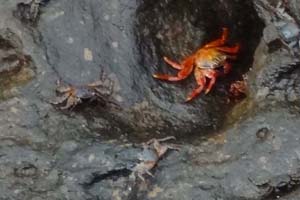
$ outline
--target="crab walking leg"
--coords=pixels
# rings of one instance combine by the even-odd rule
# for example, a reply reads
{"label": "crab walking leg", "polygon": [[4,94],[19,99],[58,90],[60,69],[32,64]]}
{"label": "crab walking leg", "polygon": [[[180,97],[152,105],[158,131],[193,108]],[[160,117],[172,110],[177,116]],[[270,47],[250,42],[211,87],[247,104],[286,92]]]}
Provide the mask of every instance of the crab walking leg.
{"label": "crab walking leg", "polygon": [[210,81],[206,89],[205,94],[209,93],[216,81],[216,79],[219,75],[220,74],[216,71],[212,70],[205,70],[205,74],[204,75],[210,79]]}
{"label": "crab walking leg", "polygon": [[226,62],[225,61],[224,68],[224,74],[228,74],[231,70],[232,66],[230,63]]}
{"label": "crab walking leg", "polygon": [[204,48],[210,48],[224,45],[228,38],[228,28],[223,28],[222,36],[218,39],[211,42],[205,45]]}
{"label": "crab walking leg", "polygon": [[175,140],[177,139],[173,136],[168,136],[168,137],[157,139],[153,138],[146,142],[147,145],[149,145],[155,142],[156,141],[160,142],[164,142],[170,140]]}
{"label": "crab walking leg", "polygon": [[194,60],[193,56],[191,56],[184,60],[182,65],[184,66],[177,74],[177,76],[173,76],[165,74],[153,74],[153,77],[158,79],[172,81],[179,81],[184,79],[188,77],[193,70],[193,64]]}
{"label": "crab walking leg", "polygon": [[240,49],[240,45],[238,44],[234,45],[236,46],[230,47],[214,47],[218,50],[226,53],[230,53],[234,54],[238,53]]}
{"label": "crab walking leg", "polygon": [[145,171],[149,176],[154,177],[154,176],[149,170],[145,170]]}
{"label": "crab walking leg", "polygon": [[187,97],[186,102],[189,102],[190,101],[198,95],[200,94],[206,84],[206,79],[203,73],[203,72],[204,71],[199,68],[195,68],[195,72],[194,73],[196,81],[197,81],[198,87],[192,91],[192,93]]}
{"label": "crab walking leg", "polygon": [[76,107],[74,106],[81,102],[81,100],[73,96],[70,96],[67,100],[66,105],[60,108],[63,110],[71,108],[72,108]]}
{"label": "crab walking leg", "polygon": [[176,69],[180,70],[184,67],[183,66],[173,61],[166,57],[163,57],[164,61],[170,65],[172,67]]}
{"label": "crab walking leg", "polygon": [[67,100],[70,96],[72,94],[68,93],[63,94],[62,96],[55,98],[57,99],[53,102],[50,102],[55,105],[60,104]]}

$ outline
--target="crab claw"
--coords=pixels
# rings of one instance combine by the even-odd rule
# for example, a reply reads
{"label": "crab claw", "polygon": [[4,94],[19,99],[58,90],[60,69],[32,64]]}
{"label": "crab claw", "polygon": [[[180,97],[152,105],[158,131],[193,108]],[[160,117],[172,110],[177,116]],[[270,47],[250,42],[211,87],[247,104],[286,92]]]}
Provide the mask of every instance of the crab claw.
{"label": "crab claw", "polygon": [[185,103],[189,102],[194,99],[194,98],[200,94],[203,89],[203,87],[201,84],[200,86],[193,90],[191,94],[186,98]]}
{"label": "crab claw", "polygon": [[190,96],[188,96],[185,101],[185,103],[186,103],[190,102],[193,98]]}
{"label": "crab claw", "polygon": [[155,78],[159,79],[159,75],[157,74],[156,74],[151,75]]}

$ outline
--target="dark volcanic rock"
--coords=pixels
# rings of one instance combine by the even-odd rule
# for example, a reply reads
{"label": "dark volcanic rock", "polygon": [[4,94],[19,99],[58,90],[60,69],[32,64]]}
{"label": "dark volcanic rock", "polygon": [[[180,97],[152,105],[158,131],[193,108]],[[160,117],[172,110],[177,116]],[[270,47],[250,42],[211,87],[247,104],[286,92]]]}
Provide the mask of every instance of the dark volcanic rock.
{"label": "dark volcanic rock", "polygon": [[[220,3],[214,0],[214,3],[193,1],[188,3],[180,0],[164,2],[150,2],[114,1],[110,2],[97,0],[78,2],[72,2],[65,0],[50,2],[41,17],[38,28],[41,38],[40,42],[45,50],[47,61],[60,78],[74,84],[85,84],[99,78],[99,74],[102,69],[116,81],[116,97],[125,110],[115,113],[126,126],[137,131],[141,131],[151,133],[156,132],[167,133],[177,130],[183,135],[190,133],[194,130],[201,129],[202,134],[221,127],[225,111],[231,107],[227,103],[226,90],[230,79],[221,80],[216,86],[215,92],[197,99],[193,103],[183,104],[185,97],[196,85],[194,80],[187,80],[182,83],[172,84],[152,79],[152,74],[158,71],[172,73],[167,65],[162,62],[163,55],[173,56],[178,60],[199,48],[203,42],[219,37],[222,25],[230,28],[230,39],[231,43],[240,42],[244,49],[241,54],[241,59],[234,66],[234,76],[238,78],[246,71],[252,61],[251,55],[258,41],[262,28],[251,4],[243,1],[232,3]],[[241,9],[245,10],[242,19],[239,15]],[[207,10],[219,14],[213,16]],[[197,6],[197,10],[192,8]]]}
{"label": "dark volcanic rock", "polygon": [[[280,113],[268,112],[257,113],[249,119],[242,122],[223,136],[224,141],[212,139],[197,146],[189,145],[180,145],[180,151],[171,151],[160,161],[154,171],[154,178],[147,177],[146,183],[130,178],[128,169],[137,162],[141,148],[130,146],[132,145],[123,146],[116,143],[96,143],[90,144],[81,142],[81,144],[74,141],[65,141],[55,153],[54,159],[50,164],[40,159],[48,156],[13,147],[3,149],[6,153],[3,159],[7,165],[2,165],[3,170],[8,170],[8,165],[12,168],[11,172],[2,173],[3,178],[9,177],[12,172],[17,177],[10,181],[19,180],[23,184],[16,186],[12,186],[13,190],[20,188],[30,188],[30,193],[22,192],[10,195],[8,188],[5,190],[7,195],[16,199],[26,196],[38,196],[47,198],[96,199],[109,199],[113,198],[130,199],[191,199],[196,198],[213,199],[217,198],[230,199],[264,199],[283,195],[288,191],[294,191],[299,183],[299,136],[297,132],[300,117],[288,113],[282,109]],[[263,127],[269,127],[269,135],[263,141],[255,134]],[[19,151],[29,155],[19,158]],[[25,179],[33,180],[25,185]],[[20,164],[14,166],[15,162],[20,160]],[[11,152],[18,153],[14,157]],[[11,161],[7,158],[16,159]]]}
{"label": "dark volcanic rock", "polygon": [[[280,29],[275,26],[277,17],[276,13],[281,9],[270,10],[270,4],[266,1],[257,0],[257,4],[259,14],[266,17],[264,18],[266,25],[263,36],[257,49],[256,50],[254,57],[253,71],[249,75],[251,82],[252,92],[255,96],[254,98],[263,103],[260,105],[290,102],[299,107],[299,88],[298,84],[300,80],[300,73],[299,69],[300,63],[299,54],[300,56],[299,47],[289,45],[284,42],[284,38],[280,34]],[[289,21],[291,16],[295,16],[293,13],[289,14],[287,6],[283,12],[284,16],[287,15],[287,17],[278,19],[280,21]],[[295,42],[300,44],[300,34],[295,40]],[[276,4],[272,7],[276,8]],[[297,23],[296,26],[300,27]],[[264,7],[263,5],[269,5]]]}
{"label": "dark volcanic rock", "polygon": [[34,77],[34,69],[32,61],[30,56],[25,55],[22,51],[23,47],[22,43],[19,37],[13,32],[9,28],[5,28],[0,30],[0,86],[0,97],[5,98],[9,95],[7,91],[16,85],[23,84],[27,82]]}
{"label": "dark volcanic rock", "polygon": [[296,18],[297,18],[298,22],[300,22],[300,12],[299,14],[300,8],[300,1],[298,0],[289,0],[291,1],[287,1],[288,6],[291,11]]}
{"label": "dark volcanic rock", "polygon": [[[266,200],[280,198],[286,200],[298,200],[300,183],[299,114],[300,79],[297,47],[285,41],[272,11],[263,5],[268,2],[276,7],[278,1],[255,0],[251,1],[207,1],[194,1],[172,0],[166,1],[94,0],[82,1],[60,0],[44,1],[35,24],[21,22],[13,13],[21,3],[28,5],[33,1],[11,0],[0,3],[0,92],[5,94],[0,104],[0,199],[28,200],[53,199],[91,200],[102,199],[145,199]],[[195,50],[204,43],[218,37],[222,26],[230,27],[230,44],[241,42],[242,50],[230,76],[219,79],[213,91],[207,95],[202,95],[189,105],[182,102],[195,85],[193,78],[174,84],[154,80],[151,75],[155,72],[175,73],[161,60],[164,55],[179,60]],[[113,97],[119,102],[121,109],[113,108],[87,102],[70,111],[61,111],[53,107],[49,102],[54,99],[55,82],[59,79],[72,84],[87,84],[98,79],[102,69],[116,82]],[[133,176],[132,171],[140,161],[143,150],[137,139],[177,135],[179,151],[168,151],[151,171],[155,177],[145,175],[145,183]],[[228,87],[231,82],[240,78],[246,72],[249,89],[247,98],[232,109],[233,104],[227,104]],[[290,1],[285,4],[289,16],[299,20],[299,10],[297,1]],[[31,77],[22,82],[17,79],[23,68],[31,71]],[[215,133],[218,128],[218,134],[209,135],[204,133]]]}

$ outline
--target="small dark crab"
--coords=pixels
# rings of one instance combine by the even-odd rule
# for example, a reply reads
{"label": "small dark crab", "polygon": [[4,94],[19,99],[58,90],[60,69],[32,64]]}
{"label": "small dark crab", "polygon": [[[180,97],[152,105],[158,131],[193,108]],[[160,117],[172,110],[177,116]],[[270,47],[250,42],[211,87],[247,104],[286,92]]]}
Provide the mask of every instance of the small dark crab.
{"label": "small dark crab", "polygon": [[150,172],[157,164],[161,158],[165,155],[168,150],[179,150],[179,148],[174,145],[170,145],[162,144],[161,143],[169,140],[173,140],[176,138],[172,136],[167,137],[159,139],[152,139],[145,143],[143,143],[143,150],[139,156],[140,164],[139,162],[136,166],[131,169],[133,177],[139,177],[145,183],[145,179],[143,175],[144,175],[148,174],[149,176],[154,177],[154,175]]}
{"label": "small dark crab", "polygon": [[107,103],[111,103],[116,104],[109,98],[112,96],[113,90],[113,82],[109,79],[105,79],[101,78],[101,80],[96,81],[92,83],[85,85],[77,85],[66,84],[62,85],[60,80],[59,82],[58,80],[58,87],[56,88],[56,92],[58,96],[52,103],[52,104],[57,105],[59,105],[59,108],[63,110],[68,109],[72,109],[77,105],[81,103],[85,100],[87,100],[91,101],[96,100],[100,102],[105,104]]}

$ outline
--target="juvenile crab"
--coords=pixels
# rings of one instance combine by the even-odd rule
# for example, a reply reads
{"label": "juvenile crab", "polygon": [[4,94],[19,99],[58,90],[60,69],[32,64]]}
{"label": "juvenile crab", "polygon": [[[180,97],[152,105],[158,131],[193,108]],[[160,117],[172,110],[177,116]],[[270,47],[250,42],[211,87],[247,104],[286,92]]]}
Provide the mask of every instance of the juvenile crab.
{"label": "juvenile crab", "polygon": [[67,109],[71,109],[85,100],[97,100],[103,103],[114,103],[113,101],[109,100],[109,98],[112,94],[113,90],[113,84],[111,80],[101,78],[101,80],[85,85],[81,85],[77,86],[68,84],[69,85],[61,85],[60,81],[58,82],[58,86],[56,90],[58,96],[54,102],[51,103],[57,105],[63,105],[59,107],[63,110]]}
{"label": "juvenile crab", "polygon": [[[240,46],[239,44],[235,44],[235,45],[231,47],[225,46],[226,42],[228,38],[228,28],[223,28],[223,32],[220,38],[209,43],[205,45],[193,54],[184,59],[179,64],[173,61],[166,57],[164,57],[164,61],[174,68],[180,71],[174,76],[163,74],[154,74],[153,77],[161,80],[174,81],[179,81],[187,78],[191,73],[194,69],[195,80],[196,79],[198,86],[197,88],[193,90],[191,94],[187,96],[186,102],[190,101],[198,95],[200,94],[203,89],[205,89],[205,94],[207,94],[212,88],[216,81],[216,78],[221,75],[228,74],[231,69],[231,64],[227,61],[230,59],[235,59],[238,52],[239,52]],[[211,80],[207,83],[207,78]],[[219,69],[223,66],[223,70]]]}
{"label": "juvenile crab", "polygon": [[229,90],[231,95],[234,97],[240,97],[245,95],[246,93],[247,88],[247,84],[245,80],[239,80],[241,81],[236,81],[230,85],[230,90]]}
{"label": "juvenile crab", "polygon": [[169,149],[178,150],[179,150],[179,148],[172,145],[164,145],[160,143],[169,140],[175,139],[176,138],[172,136],[164,138],[160,139],[152,139],[147,142],[143,144],[143,150],[139,158],[141,162],[135,166],[132,170],[133,175],[135,176],[137,175],[144,183],[145,181],[143,175],[148,174],[148,175],[153,177],[153,174],[149,171],[151,170],[156,166],[158,162],[166,153]]}

